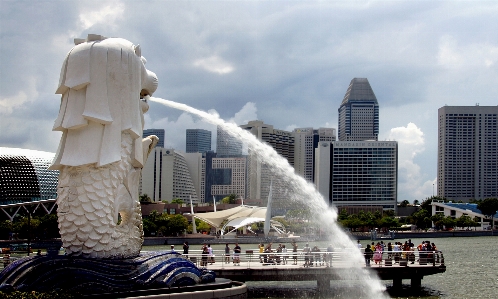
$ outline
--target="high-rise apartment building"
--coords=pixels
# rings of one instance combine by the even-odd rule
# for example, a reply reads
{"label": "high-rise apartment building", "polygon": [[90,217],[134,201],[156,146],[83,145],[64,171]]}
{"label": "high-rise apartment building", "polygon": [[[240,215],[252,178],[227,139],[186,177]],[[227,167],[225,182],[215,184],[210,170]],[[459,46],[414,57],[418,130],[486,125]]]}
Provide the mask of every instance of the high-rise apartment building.
{"label": "high-rise apartment building", "polygon": [[336,206],[363,206],[367,207],[380,206],[384,209],[396,210],[397,194],[397,186],[398,146],[396,141],[363,141],[349,142],[338,141],[334,142],[320,142],[316,152],[315,184],[319,192],[332,204]]}
{"label": "high-rise apartment building", "polygon": [[321,128],[317,129],[309,128],[295,128],[292,133],[294,137],[295,144],[294,145],[294,166],[296,173],[302,176],[308,181],[313,182],[314,180],[314,171],[315,167],[314,162],[315,151],[320,141],[336,141],[336,130],[332,128]]}
{"label": "high-rise apartment building", "polygon": [[[270,188],[270,183],[273,182],[273,187],[272,198],[274,203],[273,207],[276,211],[280,209],[279,206],[283,206],[287,199],[285,192],[286,188],[285,186],[286,182],[278,177],[273,176],[271,167],[266,164],[258,157],[258,153],[254,153],[249,150],[248,162],[248,178],[247,191],[249,199],[254,200],[261,200],[262,204],[266,206]],[[264,124],[262,121],[256,120],[240,126],[243,129],[247,130],[257,137],[257,139],[266,143],[275,149],[277,153],[286,158],[290,165],[294,166],[294,138],[292,132],[274,129],[273,125]]]}
{"label": "high-rise apartment building", "polygon": [[153,135],[157,136],[159,139],[158,144],[157,142],[156,147],[160,147],[162,148],[164,147],[165,131],[164,129],[145,129],[147,130],[143,130],[143,138]]}
{"label": "high-rise apartment building", "polygon": [[356,78],[352,79],[338,111],[339,115],[338,135],[340,141],[353,141],[378,140],[379,128],[379,106],[375,95],[369,83],[367,78]]}
{"label": "high-rise apartment building", "polygon": [[186,153],[205,153],[211,150],[211,131],[202,129],[186,129]]}
{"label": "high-rise apartment building", "polygon": [[216,151],[218,158],[237,157],[242,157],[242,149],[243,145],[242,141],[238,139],[231,135],[227,132],[221,127],[217,125],[217,139],[216,146],[217,144]]}
{"label": "high-rise apartment building", "polygon": [[470,201],[468,199],[483,199],[491,197],[498,197],[498,139],[497,134],[498,106],[445,106],[438,109],[438,158],[437,195],[452,200]]}
{"label": "high-rise apartment building", "polygon": [[159,202],[163,200],[170,201],[177,198],[181,199],[185,202],[189,202],[191,196],[193,202],[198,203],[199,199],[185,157],[184,153],[170,149],[156,147],[150,154],[142,170],[142,174],[140,188],[140,194],[146,194],[151,198],[153,202]]}

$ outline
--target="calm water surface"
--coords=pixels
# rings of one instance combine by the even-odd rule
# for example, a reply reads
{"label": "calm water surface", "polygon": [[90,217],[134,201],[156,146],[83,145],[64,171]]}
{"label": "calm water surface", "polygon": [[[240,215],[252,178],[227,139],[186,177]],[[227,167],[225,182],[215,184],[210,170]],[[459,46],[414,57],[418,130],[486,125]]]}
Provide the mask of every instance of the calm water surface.
{"label": "calm water surface", "polygon": [[[429,239],[429,241],[434,242],[439,250],[443,251],[447,268],[445,273],[427,276],[422,281],[422,291],[416,295],[410,288],[410,280],[403,280],[403,289],[396,294],[390,293],[390,298],[423,298],[427,299],[472,298],[498,298],[498,259],[497,255],[498,245],[498,236],[493,237],[461,237]],[[310,281],[302,282],[247,282],[250,298],[308,298],[312,297],[321,298],[359,298],[354,292],[361,282],[354,282],[352,287],[350,282],[331,282],[331,292],[324,295],[316,294],[316,282]],[[144,247],[144,250],[168,250],[170,245],[160,246]],[[257,244],[240,244],[243,250],[256,249]],[[312,246],[327,247],[327,242],[310,242]],[[387,291],[391,291],[392,281],[384,281]],[[213,249],[222,251],[225,245],[212,245]],[[202,245],[191,245],[190,249],[200,249]],[[423,239],[412,239],[412,243],[419,244]],[[176,249],[181,252],[181,244],[177,244]],[[366,241],[361,241],[364,247],[370,242]],[[305,244],[299,244],[301,249]],[[396,241],[406,241],[401,239]]]}

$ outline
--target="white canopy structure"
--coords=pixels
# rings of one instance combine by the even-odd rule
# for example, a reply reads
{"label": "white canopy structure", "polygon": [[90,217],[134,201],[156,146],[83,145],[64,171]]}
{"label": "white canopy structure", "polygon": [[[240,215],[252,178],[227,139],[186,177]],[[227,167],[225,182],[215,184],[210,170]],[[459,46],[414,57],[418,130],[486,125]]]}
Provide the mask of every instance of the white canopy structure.
{"label": "white canopy structure", "polygon": [[[267,207],[261,207],[241,205],[237,207],[225,210],[214,212],[202,213],[193,215],[193,217],[200,219],[222,231],[223,235],[227,227],[234,227],[232,231],[238,228],[259,222],[264,222],[266,217]],[[279,234],[284,233],[285,229],[280,222],[271,220],[271,227],[276,230]],[[222,223],[227,221],[222,228]]]}

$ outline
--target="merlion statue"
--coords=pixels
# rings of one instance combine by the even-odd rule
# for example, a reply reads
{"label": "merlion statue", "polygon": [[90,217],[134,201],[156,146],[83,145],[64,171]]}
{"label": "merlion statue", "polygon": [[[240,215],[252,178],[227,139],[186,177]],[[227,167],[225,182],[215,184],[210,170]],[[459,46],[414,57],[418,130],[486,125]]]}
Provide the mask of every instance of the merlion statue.
{"label": "merlion statue", "polygon": [[141,212],[138,197],[138,189],[141,170],[150,152],[159,140],[155,135],[142,139],[143,123],[143,115],[148,109],[147,99],[157,88],[157,76],[145,68],[145,60],[141,55],[141,47],[121,38],[108,38],[92,34],[86,39],[75,39],[75,45],[66,57],[62,67],[59,84],[56,93],[62,95],[59,114],[53,127],[53,131],[63,131],[58,150],[50,169],[60,169],[57,203],[58,222],[63,245],[67,254],[89,257],[124,258],[138,256],[143,242],[143,234]]}

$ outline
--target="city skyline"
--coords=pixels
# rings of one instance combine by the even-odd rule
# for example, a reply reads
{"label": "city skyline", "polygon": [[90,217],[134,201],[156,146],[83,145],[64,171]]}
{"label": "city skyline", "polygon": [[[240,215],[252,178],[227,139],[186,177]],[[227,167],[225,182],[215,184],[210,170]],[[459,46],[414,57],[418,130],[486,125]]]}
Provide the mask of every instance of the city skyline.
{"label": "city skyline", "polygon": [[[158,75],[159,87],[155,96],[176,101],[219,115],[224,119],[240,125],[252,120],[260,120],[286,131],[306,127],[324,127],[337,128],[338,109],[351,78],[368,78],[379,102],[379,140],[397,140],[399,147],[399,186],[398,200],[422,200],[432,195],[437,173],[437,110],[444,106],[496,106],[498,97],[498,27],[495,17],[498,13],[498,4],[493,2],[361,1],[353,2],[294,1],[290,3],[259,1],[229,3],[217,1],[193,2],[174,1],[149,3],[113,0],[96,3],[88,1],[71,2],[57,1],[29,3],[12,1],[0,3],[2,36],[0,66],[2,72],[0,84],[0,146],[55,152],[61,133],[51,132],[61,99],[54,94],[59,78],[62,62],[73,45],[73,39],[92,33],[126,38],[136,44],[140,44],[149,69]],[[165,147],[182,149],[185,143],[185,128],[203,128],[215,132],[215,128],[190,115],[151,102],[145,118],[145,128],[165,128]]]}

